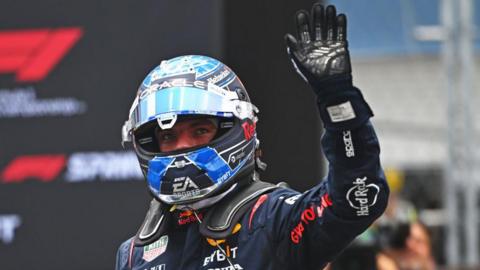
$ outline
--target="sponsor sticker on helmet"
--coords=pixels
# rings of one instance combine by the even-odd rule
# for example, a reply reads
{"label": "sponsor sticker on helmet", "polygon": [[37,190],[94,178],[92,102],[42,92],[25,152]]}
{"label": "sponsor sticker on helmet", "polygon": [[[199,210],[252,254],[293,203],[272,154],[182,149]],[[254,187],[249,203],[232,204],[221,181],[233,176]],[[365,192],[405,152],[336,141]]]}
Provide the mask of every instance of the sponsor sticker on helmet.
{"label": "sponsor sticker on helmet", "polygon": [[174,179],[173,188],[173,192],[175,193],[179,193],[187,191],[187,189],[198,189],[198,186],[190,179],[191,178],[187,176],[185,177],[179,177]]}
{"label": "sponsor sticker on helmet", "polygon": [[252,123],[248,122],[244,122],[242,125],[243,130],[244,132],[244,136],[246,140],[250,140],[255,134],[256,124],[255,122]]}
{"label": "sponsor sticker on helmet", "polygon": [[148,262],[152,261],[159,256],[164,253],[167,247],[168,243],[168,235],[163,235],[160,239],[153,243],[149,245],[144,247],[143,259]]}

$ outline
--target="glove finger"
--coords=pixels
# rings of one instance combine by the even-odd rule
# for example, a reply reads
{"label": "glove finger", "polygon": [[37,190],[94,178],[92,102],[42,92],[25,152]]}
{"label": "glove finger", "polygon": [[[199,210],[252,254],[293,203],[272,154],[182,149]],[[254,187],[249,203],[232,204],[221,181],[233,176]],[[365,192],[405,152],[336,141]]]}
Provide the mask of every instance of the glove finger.
{"label": "glove finger", "polygon": [[336,39],[336,10],[334,6],[333,5],[329,5],[326,10],[327,31],[327,39],[328,41],[332,41]]}
{"label": "glove finger", "polygon": [[337,16],[337,40],[340,41],[346,41],[347,39],[347,18],[345,14],[341,14]]}
{"label": "glove finger", "polygon": [[307,80],[304,74],[300,71],[299,67],[301,66],[300,61],[305,57],[300,53],[299,48],[299,46],[297,41],[292,35],[288,34],[285,35],[285,40],[287,47],[287,51],[290,57],[290,59],[297,73],[306,81],[308,81]]}
{"label": "glove finger", "polygon": [[305,44],[305,43],[309,43],[311,40],[309,26],[309,21],[308,14],[306,11],[302,10],[296,13],[296,20],[298,35],[300,41]]}
{"label": "glove finger", "polygon": [[288,34],[286,34],[284,38],[285,38],[285,41],[290,54],[291,54],[296,51],[298,51],[299,48],[297,40],[292,35]]}
{"label": "glove finger", "polygon": [[298,42],[292,35],[288,34],[285,35],[285,40],[287,47],[287,51],[292,60],[297,61],[295,62],[301,61],[304,57],[302,53],[301,52],[300,44]]}
{"label": "glove finger", "polygon": [[324,13],[324,6],[318,3],[313,5],[311,13],[313,18],[312,21],[313,30],[312,37],[313,35],[315,41],[319,41],[324,39],[326,35],[326,34],[321,32],[325,30]]}

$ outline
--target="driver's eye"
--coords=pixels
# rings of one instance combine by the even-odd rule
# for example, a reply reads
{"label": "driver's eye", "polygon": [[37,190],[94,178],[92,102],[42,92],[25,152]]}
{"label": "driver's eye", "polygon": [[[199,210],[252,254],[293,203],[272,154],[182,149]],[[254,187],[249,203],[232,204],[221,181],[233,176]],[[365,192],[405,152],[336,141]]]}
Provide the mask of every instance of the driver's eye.
{"label": "driver's eye", "polygon": [[211,131],[205,128],[197,128],[195,131],[195,135],[198,135],[196,136],[206,134],[210,132]]}
{"label": "driver's eye", "polygon": [[161,142],[171,141],[175,139],[175,135],[172,133],[160,133],[158,137],[159,138]]}

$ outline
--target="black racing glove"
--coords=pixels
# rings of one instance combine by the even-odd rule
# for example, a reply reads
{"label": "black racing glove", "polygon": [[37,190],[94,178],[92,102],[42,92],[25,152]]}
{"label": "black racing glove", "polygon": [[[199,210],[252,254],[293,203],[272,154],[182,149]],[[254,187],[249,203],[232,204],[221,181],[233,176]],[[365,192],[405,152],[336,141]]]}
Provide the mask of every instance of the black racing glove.
{"label": "black racing glove", "polygon": [[347,19],[344,14],[336,15],[336,8],[330,4],[326,9],[318,3],[313,5],[310,16],[307,12],[302,10],[296,13],[295,20],[298,33],[298,39],[289,34],[285,36],[288,53],[296,70],[304,80],[310,84],[317,96],[321,116],[326,128],[339,129],[352,129],[366,122],[373,114],[359,90],[352,85],[351,66],[347,38]]}

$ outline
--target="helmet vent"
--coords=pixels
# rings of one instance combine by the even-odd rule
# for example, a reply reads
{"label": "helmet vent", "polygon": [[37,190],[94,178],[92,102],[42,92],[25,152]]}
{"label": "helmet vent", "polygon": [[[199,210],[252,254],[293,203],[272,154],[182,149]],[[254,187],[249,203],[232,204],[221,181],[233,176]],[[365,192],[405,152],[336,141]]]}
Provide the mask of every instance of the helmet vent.
{"label": "helmet vent", "polygon": [[160,115],[157,119],[158,125],[159,125],[162,130],[163,128],[163,130],[172,128],[176,122],[177,118],[177,114],[173,113],[168,113]]}

